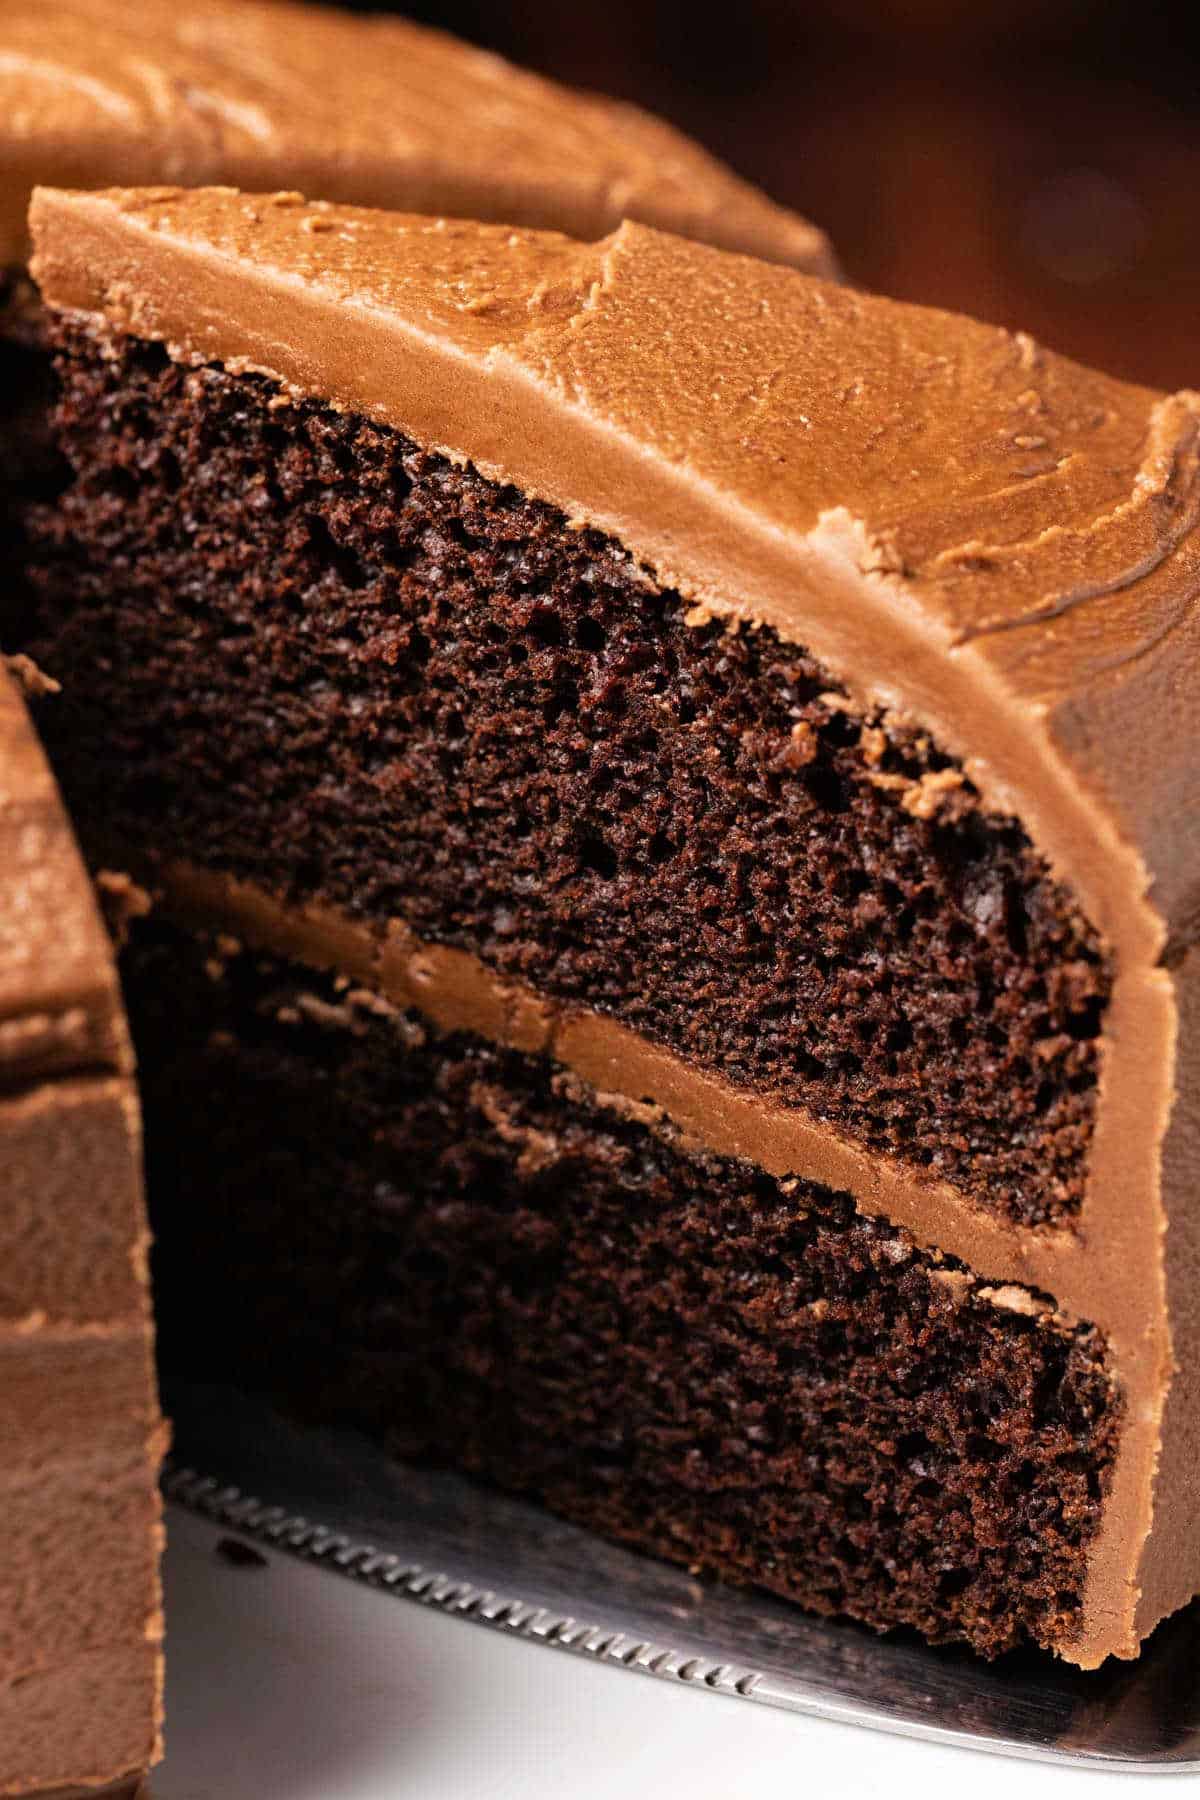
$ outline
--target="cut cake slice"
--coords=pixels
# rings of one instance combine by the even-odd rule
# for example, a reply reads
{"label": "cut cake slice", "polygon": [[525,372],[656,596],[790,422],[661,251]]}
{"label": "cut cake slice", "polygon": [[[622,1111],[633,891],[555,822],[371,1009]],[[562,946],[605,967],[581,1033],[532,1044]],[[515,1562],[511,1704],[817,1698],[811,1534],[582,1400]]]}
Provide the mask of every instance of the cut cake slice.
{"label": "cut cake slice", "polygon": [[618,1536],[820,1608],[997,1651],[1033,1640],[1084,1666],[1124,1654],[1197,1588],[1196,900],[1200,847],[1193,793],[1199,401],[1122,386],[995,328],[858,294],[627,223],[602,243],[217,190],[38,195],[35,270],[59,337],[59,435],[74,481],[39,525],[40,597],[29,648],[65,686],[44,727],[93,855],[129,863],[166,895],[165,915],[127,959],[144,1078],[168,1358],[187,1364],[196,1304],[219,1290],[235,1364],[406,1449],[443,1454]]}

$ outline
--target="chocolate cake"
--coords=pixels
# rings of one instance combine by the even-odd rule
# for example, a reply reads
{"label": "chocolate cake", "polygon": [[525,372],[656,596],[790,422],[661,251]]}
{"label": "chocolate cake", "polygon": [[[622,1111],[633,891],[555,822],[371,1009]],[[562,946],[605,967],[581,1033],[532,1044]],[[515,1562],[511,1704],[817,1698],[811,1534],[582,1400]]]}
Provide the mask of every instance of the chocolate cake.
{"label": "chocolate cake", "polygon": [[215,1292],[231,1370],[324,1417],[355,1420],[405,1452],[442,1456],[621,1538],[820,1610],[997,1652],[1032,1641],[1084,1666],[1124,1655],[1197,1588],[1196,937],[1200,837],[1193,797],[1198,398],[1129,388],[992,327],[860,295],[627,223],[602,243],[227,191],[37,195],[34,270],[53,316],[68,488],[37,520],[38,596],[25,647],[64,687],[39,717],[92,859],[133,869],[163,900],[126,955],[125,984],[141,1056],[166,1364],[187,1366]]}
{"label": "chocolate cake", "polygon": [[[109,942],[54,784],[14,681],[0,663],[0,1318],[0,1493],[5,1531],[0,1563],[0,1792],[106,1786],[132,1781],[155,1753],[160,1688],[157,1467],[163,1446],[152,1373],[137,1109],[130,1048]],[[36,689],[42,684],[32,665],[14,658],[14,673]]]}

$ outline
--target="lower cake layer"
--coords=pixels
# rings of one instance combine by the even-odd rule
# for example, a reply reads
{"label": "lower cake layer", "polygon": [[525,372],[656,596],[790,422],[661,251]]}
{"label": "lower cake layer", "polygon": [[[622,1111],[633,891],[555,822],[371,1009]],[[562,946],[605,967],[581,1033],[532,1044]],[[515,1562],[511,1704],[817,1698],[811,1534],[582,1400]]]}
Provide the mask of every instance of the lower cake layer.
{"label": "lower cake layer", "polygon": [[1063,1646],[1077,1633],[1088,1562],[1116,1445],[1122,1405],[1104,1336],[1025,1288],[996,1287],[884,1221],[861,1216],[848,1195],[704,1152],[650,1109],[605,1099],[550,1062],[463,1035],[436,1038],[423,1021],[339,980],[249,952],[227,937],[199,941],[158,922],[141,926],[126,954],[126,987],[142,1066],[163,1362],[178,1373],[249,1378],[312,1415],[361,1425],[404,1455],[445,1459],[611,1536],[728,1580],[761,1585],[813,1609],[997,1653],[1023,1643]]}

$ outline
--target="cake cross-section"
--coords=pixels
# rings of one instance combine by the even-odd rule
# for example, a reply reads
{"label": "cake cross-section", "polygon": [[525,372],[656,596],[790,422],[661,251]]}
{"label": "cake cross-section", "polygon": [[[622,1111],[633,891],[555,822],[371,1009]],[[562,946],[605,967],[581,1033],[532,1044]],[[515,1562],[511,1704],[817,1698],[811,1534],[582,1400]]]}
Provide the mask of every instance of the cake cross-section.
{"label": "cake cross-section", "polygon": [[823,1610],[995,1651],[1033,1641],[1084,1665],[1125,1654],[1197,1588],[1196,1144],[1198,823],[1193,794],[1200,400],[1126,387],[995,328],[866,296],[627,223],[602,242],[261,196],[163,189],[35,197],[35,266],[58,350],[57,433],[72,479],[33,523],[36,592],[25,647],[63,687],[43,728],[93,858],[133,869],[163,900],[125,957],[143,1076],[167,1360],[189,1361],[189,1308],[223,1291],[230,1362],[312,1409],[365,1424],[405,1452],[446,1456],[619,1537]]}

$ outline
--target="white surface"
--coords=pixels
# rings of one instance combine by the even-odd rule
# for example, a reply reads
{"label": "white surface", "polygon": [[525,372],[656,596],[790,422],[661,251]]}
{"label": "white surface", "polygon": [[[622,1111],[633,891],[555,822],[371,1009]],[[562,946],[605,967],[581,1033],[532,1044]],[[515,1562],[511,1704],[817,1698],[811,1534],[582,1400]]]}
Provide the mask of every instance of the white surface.
{"label": "white surface", "polygon": [[154,1800],[533,1800],[613,1800],[613,1796],[686,1796],[686,1800],[797,1800],[836,1794],[842,1800],[886,1794],[892,1800],[1146,1800],[1200,1794],[1200,1777],[1124,1776],[1043,1766],[902,1740],[681,1688],[513,1640],[273,1553],[266,1568],[233,1568],[214,1551],[222,1531],[174,1510],[168,1554],[168,1757],[151,1784]]}

